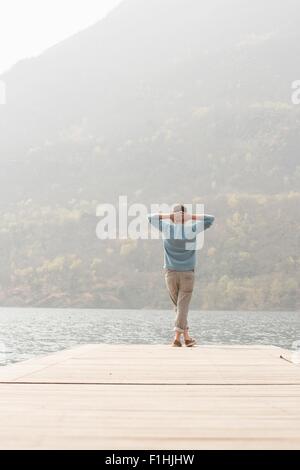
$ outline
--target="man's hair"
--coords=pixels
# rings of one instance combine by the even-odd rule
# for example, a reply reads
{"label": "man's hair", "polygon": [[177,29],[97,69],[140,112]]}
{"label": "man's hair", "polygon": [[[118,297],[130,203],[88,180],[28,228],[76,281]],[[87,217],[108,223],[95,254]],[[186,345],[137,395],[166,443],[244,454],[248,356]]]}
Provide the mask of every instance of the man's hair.
{"label": "man's hair", "polygon": [[187,211],[186,207],[182,204],[178,204],[178,203],[173,206],[173,210],[174,214],[176,212],[185,212]]}

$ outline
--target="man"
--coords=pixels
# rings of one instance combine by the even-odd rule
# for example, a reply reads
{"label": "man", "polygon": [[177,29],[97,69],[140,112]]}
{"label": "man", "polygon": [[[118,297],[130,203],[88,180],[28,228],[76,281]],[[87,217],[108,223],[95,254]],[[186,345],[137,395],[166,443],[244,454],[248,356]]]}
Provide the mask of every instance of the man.
{"label": "man", "polygon": [[181,336],[183,335],[185,345],[189,347],[194,346],[197,342],[189,335],[188,316],[188,311],[194,285],[194,271],[196,263],[196,237],[201,231],[205,230],[211,226],[214,220],[214,216],[208,215],[194,215],[188,214],[185,206],[180,204],[175,204],[172,214],[149,214],[148,219],[151,224],[161,231],[163,235],[164,257],[165,279],[168,291],[171,299],[175,307],[176,316],[174,329],[175,335],[172,346],[177,347],[182,347]]}

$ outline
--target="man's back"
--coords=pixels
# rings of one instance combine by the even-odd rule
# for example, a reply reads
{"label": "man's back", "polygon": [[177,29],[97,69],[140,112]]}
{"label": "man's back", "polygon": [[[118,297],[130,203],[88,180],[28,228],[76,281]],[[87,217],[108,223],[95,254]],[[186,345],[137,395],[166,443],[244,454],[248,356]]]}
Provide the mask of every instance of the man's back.
{"label": "man's back", "polygon": [[189,271],[194,269],[196,262],[196,234],[197,227],[195,223],[183,224],[173,224],[172,222],[164,221],[162,231],[163,235],[164,257],[164,268],[171,269],[178,271]]}
{"label": "man's back", "polygon": [[162,232],[163,237],[164,255],[164,268],[180,271],[189,271],[194,269],[196,264],[196,238],[198,234],[207,228],[213,223],[214,217],[212,216],[206,216],[201,220],[193,221],[189,221],[185,223],[173,223],[171,220],[161,219],[155,215],[149,215],[148,218],[150,223]]}

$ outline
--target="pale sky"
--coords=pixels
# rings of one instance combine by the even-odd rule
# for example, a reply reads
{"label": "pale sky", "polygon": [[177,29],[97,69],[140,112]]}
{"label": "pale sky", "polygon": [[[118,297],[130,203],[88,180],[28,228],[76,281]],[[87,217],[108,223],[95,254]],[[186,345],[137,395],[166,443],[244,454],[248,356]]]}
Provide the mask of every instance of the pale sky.
{"label": "pale sky", "polygon": [[37,55],[47,48],[96,22],[105,16],[112,8],[118,4],[122,0],[0,0],[0,73],[9,68],[20,59]]}

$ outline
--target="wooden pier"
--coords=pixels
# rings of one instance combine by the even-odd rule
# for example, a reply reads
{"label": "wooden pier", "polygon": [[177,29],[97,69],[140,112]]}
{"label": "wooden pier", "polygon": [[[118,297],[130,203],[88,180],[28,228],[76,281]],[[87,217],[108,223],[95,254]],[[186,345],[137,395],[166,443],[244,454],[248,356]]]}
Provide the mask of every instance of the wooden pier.
{"label": "wooden pier", "polygon": [[172,348],[167,345],[90,344],[0,368],[0,449],[7,449],[185,449],[300,449],[300,367],[279,357],[288,353],[279,348],[270,346],[199,346],[192,348]]}

